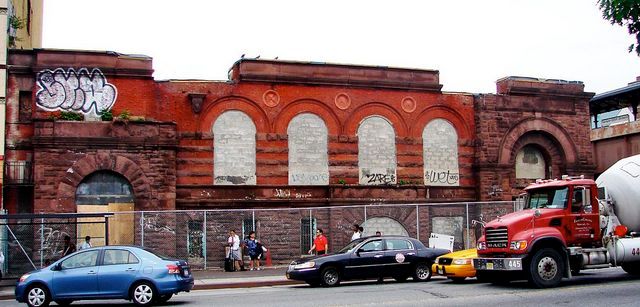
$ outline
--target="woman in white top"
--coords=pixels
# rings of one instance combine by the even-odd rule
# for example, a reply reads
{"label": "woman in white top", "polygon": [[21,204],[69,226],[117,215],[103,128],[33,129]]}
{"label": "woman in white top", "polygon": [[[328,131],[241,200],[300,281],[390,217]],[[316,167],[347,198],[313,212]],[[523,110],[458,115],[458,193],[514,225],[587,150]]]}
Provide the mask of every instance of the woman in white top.
{"label": "woman in white top", "polygon": [[352,235],[351,239],[352,241],[357,239],[361,238],[362,234],[362,229],[358,224],[354,224],[352,227],[352,229],[354,232]]}

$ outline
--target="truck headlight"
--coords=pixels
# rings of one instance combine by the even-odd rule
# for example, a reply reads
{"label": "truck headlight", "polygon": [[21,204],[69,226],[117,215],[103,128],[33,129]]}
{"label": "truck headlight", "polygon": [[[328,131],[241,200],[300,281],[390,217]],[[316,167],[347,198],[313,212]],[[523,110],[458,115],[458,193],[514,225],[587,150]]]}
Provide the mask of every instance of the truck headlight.
{"label": "truck headlight", "polygon": [[302,269],[311,268],[315,267],[315,262],[313,261],[308,261],[310,262],[306,262],[299,264],[293,266],[293,269]]}
{"label": "truck headlight", "polygon": [[512,241],[510,245],[510,249],[513,250],[525,250],[527,247],[527,241],[525,240],[520,240],[518,241]]}
{"label": "truck headlight", "polygon": [[486,242],[482,241],[479,241],[477,244],[477,250],[485,250],[487,249]]}
{"label": "truck headlight", "polygon": [[452,263],[456,265],[464,265],[469,264],[471,263],[471,259],[454,259]]}

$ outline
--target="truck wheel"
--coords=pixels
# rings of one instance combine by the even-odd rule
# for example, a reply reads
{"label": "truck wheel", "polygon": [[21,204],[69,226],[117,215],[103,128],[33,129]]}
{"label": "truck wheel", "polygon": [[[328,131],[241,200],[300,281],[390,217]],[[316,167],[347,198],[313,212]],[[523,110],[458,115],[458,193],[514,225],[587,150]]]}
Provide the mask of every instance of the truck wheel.
{"label": "truck wheel", "polygon": [[621,265],[623,270],[629,274],[634,275],[640,275],[640,263],[636,263],[638,262],[634,263],[629,263]]}
{"label": "truck wheel", "polygon": [[562,257],[556,250],[549,248],[544,248],[537,251],[533,256],[529,264],[529,282],[534,286],[538,288],[556,287],[561,281],[564,270],[564,263]]}

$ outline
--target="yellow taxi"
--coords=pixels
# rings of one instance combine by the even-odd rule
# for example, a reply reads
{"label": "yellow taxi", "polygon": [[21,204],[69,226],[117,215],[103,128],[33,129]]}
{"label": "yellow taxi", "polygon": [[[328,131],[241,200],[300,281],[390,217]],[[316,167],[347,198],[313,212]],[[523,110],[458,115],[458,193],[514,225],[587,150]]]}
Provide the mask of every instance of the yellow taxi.
{"label": "yellow taxi", "polygon": [[446,254],[436,258],[435,262],[432,266],[432,270],[433,274],[438,275],[445,276],[450,279],[457,282],[462,281],[468,277],[475,277],[476,273],[474,268],[472,259],[477,258],[477,251],[474,247],[473,249],[462,250]]}

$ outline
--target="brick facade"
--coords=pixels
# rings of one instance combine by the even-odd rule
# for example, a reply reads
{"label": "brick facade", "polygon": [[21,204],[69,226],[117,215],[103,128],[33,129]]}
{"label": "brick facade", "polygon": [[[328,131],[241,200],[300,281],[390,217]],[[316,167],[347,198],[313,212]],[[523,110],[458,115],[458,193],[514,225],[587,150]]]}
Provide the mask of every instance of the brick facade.
{"label": "brick facade", "polygon": [[[132,185],[135,196],[135,208],[141,210],[282,207],[379,203],[437,202],[492,200],[511,200],[528,181],[515,178],[515,155],[527,144],[540,148],[550,168],[549,174],[554,177],[564,174],[593,176],[594,166],[589,137],[588,93],[583,92],[583,83],[510,77],[499,80],[497,94],[446,93],[441,91],[438,71],[410,69],[243,59],[233,64],[228,81],[154,81],[150,58],[105,52],[38,50],[15,50],[10,53],[7,101],[7,161],[32,161],[34,165],[32,212],[75,212],[75,190],[84,177],[98,170],[109,170],[124,176]],[[95,104],[94,110],[111,102],[114,115],[127,111],[143,120],[131,120],[70,122],[48,119],[55,110],[83,110]],[[308,121],[292,142],[289,135],[292,121],[303,116],[322,120],[323,125]],[[327,160],[327,167],[303,163],[305,150],[312,156]],[[13,195],[5,206],[14,212],[19,211],[24,202]],[[379,174],[382,185],[365,185],[367,172]],[[301,180],[306,185],[292,185],[290,175],[321,179],[320,184],[310,179]],[[444,179],[442,184],[427,184],[434,178]],[[362,168],[365,160],[376,169]],[[304,139],[304,129],[310,129],[308,140]],[[291,149],[298,156],[290,162]],[[89,85],[102,91],[88,92]],[[429,139],[429,135],[437,135],[438,142]]]}

